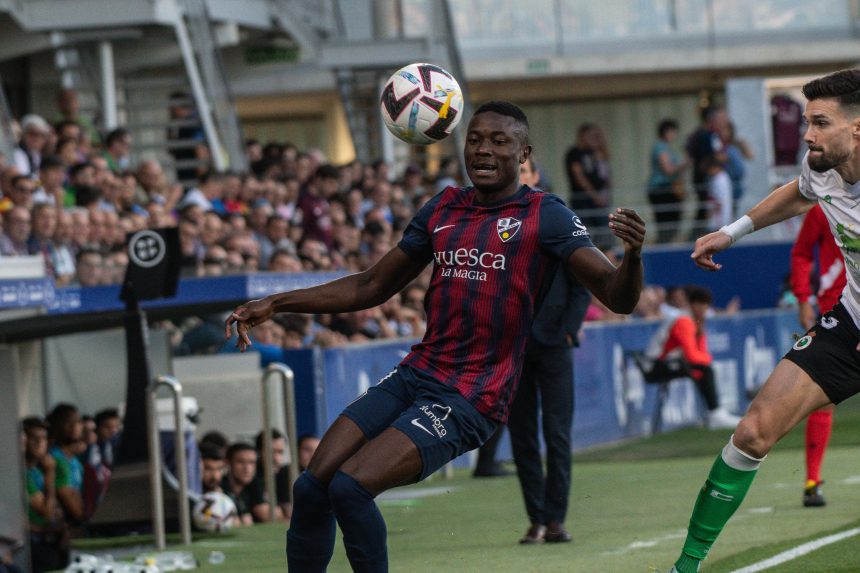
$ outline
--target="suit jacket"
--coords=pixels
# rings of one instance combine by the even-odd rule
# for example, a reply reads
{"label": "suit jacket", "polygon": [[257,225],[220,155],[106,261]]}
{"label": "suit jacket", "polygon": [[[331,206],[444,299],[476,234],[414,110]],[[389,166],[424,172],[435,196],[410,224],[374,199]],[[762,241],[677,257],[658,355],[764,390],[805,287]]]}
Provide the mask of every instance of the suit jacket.
{"label": "suit jacket", "polygon": [[566,337],[569,333],[575,342],[591,299],[591,293],[579,283],[575,277],[571,276],[562,263],[557,269],[547,292],[535,318],[532,328],[529,344],[535,343],[548,347],[562,347],[568,345]]}

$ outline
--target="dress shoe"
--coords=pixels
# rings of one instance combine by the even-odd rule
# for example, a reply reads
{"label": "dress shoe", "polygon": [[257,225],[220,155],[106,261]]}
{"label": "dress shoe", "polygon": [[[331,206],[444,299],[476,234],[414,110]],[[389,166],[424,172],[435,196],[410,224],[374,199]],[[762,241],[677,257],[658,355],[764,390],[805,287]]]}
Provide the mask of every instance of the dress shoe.
{"label": "dress shoe", "polygon": [[550,522],[547,527],[544,536],[545,541],[549,543],[557,543],[570,542],[572,541],[572,537],[561,522]]}
{"label": "dress shoe", "polygon": [[541,524],[533,523],[530,527],[527,532],[519,541],[520,544],[539,544],[544,543],[545,537],[546,527]]}

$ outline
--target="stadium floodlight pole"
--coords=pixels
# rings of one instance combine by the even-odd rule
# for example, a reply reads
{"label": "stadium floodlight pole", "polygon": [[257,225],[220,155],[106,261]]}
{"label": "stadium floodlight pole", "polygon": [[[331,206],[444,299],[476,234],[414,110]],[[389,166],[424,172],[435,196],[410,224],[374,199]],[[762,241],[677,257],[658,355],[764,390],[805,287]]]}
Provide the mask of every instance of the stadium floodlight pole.
{"label": "stadium floodlight pole", "polygon": [[262,396],[263,445],[264,477],[265,487],[268,499],[270,520],[274,521],[275,510],[277,505],[272,442],[272,427],[269,409],[270,397],[268,382],[272,374],[277,374],[281,378],[282,386],[286,438],[290,453],[290,462],[288,466],[288,478],[290,491],[298,476],[299,456],[297,442],[295,395],[294,386],[294,374],[291,368],[282,363],[270,363],[261,378]]}
{"label": "stadium floodlight pole", "polygon": [[161,452],[157,417],[156,394],[159,386],[164,385],[171,389],[173,396],[176,467],[178,472],[177,478],[179,483],[178,508],[182,545],[191,545],[190,511],[188,501],[187,459],[185,448],[184,413],[182,409],[182,388],[178,380],[170,376],[160,376],[149,383],[147,390],[147,419],[150,459],[149,463],[153,529],[156,549],[160,551],[166,547],[163,501],[163,491],[161,478],[162,468]]}

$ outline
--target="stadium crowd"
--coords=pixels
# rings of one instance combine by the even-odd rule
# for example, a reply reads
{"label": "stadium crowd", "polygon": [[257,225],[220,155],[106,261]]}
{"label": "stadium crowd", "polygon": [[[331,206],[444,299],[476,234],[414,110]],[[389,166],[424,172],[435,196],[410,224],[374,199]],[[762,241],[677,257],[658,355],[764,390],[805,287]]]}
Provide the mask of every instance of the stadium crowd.
{"label": "stadium crowd", "polygon": [[[55,406],[45,417],[31,416],[21,420],[21,440],[26,466],[26,493],[28,501],[32,570],[36,572],[60,569],[68,563],[70,539],[88,534],[88,523],[102,500],[109,484],[122,429],[121,415],[116,408],[103,409],[93,416],[84,415],[72,404],[62,403]],[[221,492],[231,499],[237,510],[233,526],[243,526],[271,520],[263,475],[263,436],[261,431],[252,441],[232,441],[219,431],[209,431],[197,442],[199,466],[189,471],[191,489],[198,494]],[[286,436],[274,428],[272,434],[273,467],[277,498],[275,520],[288,520],[290,513],[287,443]],[[306,435],[298,437],[298,466],[300,471],[306,467],[319,442],[316,436]]]}

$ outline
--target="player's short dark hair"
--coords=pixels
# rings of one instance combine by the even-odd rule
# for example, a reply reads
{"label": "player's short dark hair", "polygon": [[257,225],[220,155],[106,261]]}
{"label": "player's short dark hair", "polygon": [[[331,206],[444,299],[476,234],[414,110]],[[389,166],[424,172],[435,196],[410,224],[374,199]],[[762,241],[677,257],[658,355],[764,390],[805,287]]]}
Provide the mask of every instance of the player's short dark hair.
{"label": "player's short dark hair", "polygon": [[[256,435],[254,442],[254,446],[257,451],[263,451],[263,444],[264,432],[262,431]],[[281,431],[276,428],[271,428],[271,437],[272,441],[286,437]]]}
{"label": "player's short dark hair", "polygon": [[712,304],[713,298],[711,291],[709,288],[697,285],[689,285],[684,288],[689,303],[701,303]]}
{"label": "player's short dark hair", "polygon": [[860,111],[860,69],[846,69],[829,74],[806,83],[802,88],[802,92],[808,101],[813,101],[819,99],[836,99],[844,107],[851,107],[855,112]]}
{"label": "player's short dark hair", "polygon": [[[120,418],[118,410],[115,408],[106,408],[101,410],[95,414],[94,420],[98,428],[107,421],[111,419],[118,419]],[[85,252],[85,249],[80,252]]]}
{"label": "player's short dark hair", "polygon": [[515,120],[524,127],[526,131],[526,135],[528,135],[529,123],[526,115],[522,109],[516,105],[510,102],[497,100],[492,100],[482,104],[473,112],[473,117],[483,113],[492,112],[510,117]]}
{"label": "player's short dark hair", "polygon": [[202,443],[199,448],[202,461],[203,460],[210,460],[223,461],[225,458],[224,449],[211,443]]}
{"label": "player's short dark hair", "polygon": [[227,448],[226,453],[226,459],[231,462],[235,455],[242,452],[249,451],[254,452],[256,455],[257,451],[251,444],[245,442],[237,442],[232,444]]}
{"label": "player's short dark hair", "polygon": [[679,131],[679,125],[677,121],[670,118],[666,118],[659,122],[657,130],[658,136],[662,138],[670,131],[674,130],[675,131]]}

